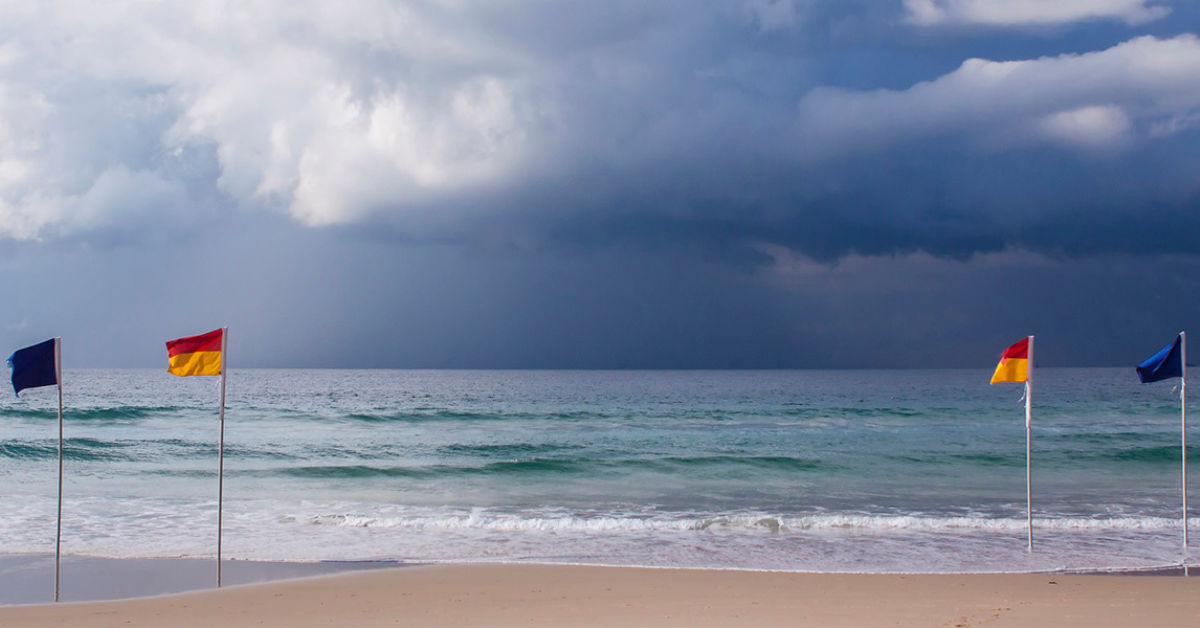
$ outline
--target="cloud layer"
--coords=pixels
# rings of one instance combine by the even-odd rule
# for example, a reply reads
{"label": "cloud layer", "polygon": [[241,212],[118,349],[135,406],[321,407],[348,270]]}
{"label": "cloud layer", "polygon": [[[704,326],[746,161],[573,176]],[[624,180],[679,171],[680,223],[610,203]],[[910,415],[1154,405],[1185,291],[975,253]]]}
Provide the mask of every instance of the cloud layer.
{"label": "cloud layer", "polygon": [[1166,40],[1143,36],[1101,51],[1015,61],[966,60],[955,71],[904,90],[861,91],[823,88],[814,89],[800,102],[800,125],[803,145],[815,160],[832,154],[878,150],[890,144],[923,136],[959,134],[1001,148],[1029,142],[1051,142],[1082,149],[1108,149],[1135,140],[1154,140],[1184,129],[1200,110],[1200,40],[1193,33]]}
{"label": "cloud layer", "polygon": [[[725,0],[699,9],[688,3],[622,1],[586,6],[568,2],[462,4],[451,0],[229,3],[214,1],[180,4],[116,3],[104,6],[0,5],[0,238],[12,241],[102,237],[121,240],[190,227],[221,208],[280,213],[305,226],[365,228],[382,237],[507,247],[610,246],[680,247],[749,263],[766,263],[761,244],[789,247],[819,259],[920,250],[959,257],[1017,246],[1052,252],[1106,249],[1062,245],[1077,237],[1069,225],[1083,204],[1106,204],[1113,225],[1131,216],[1120,204],[1140,196],[1180,214],[1197,199],[1188,146],[1200,121],[1200,45],[1195,34],[1147,35],[1121,30],[1106,46],[1078,48],[1065,38],[1058,52],[1036,56],[953,58],[956,42],[931,66],[910,42],[936,24],[1068,24],[1097,18],[1131,26],[1166,22],[1183,10],[1141,0],[1077,0],[1059,3],[911,0],[889,6],[796,0]],[[835,68],[877,66],[920,79],[883,89],[869,86],[868,74]],[[1025,209],[998,215],[996,208],[1017,199]],[[1042,228],[1058,230],[1046,240],[1027,235]]]}
{"label": "cloud layer", "polygon": [[1137,359],[1200,315],[1200,150],[1200,4],[1143,0],[990,1],[986,0],[610,0],[605,2],[413,0],[36,3],[0,1],[0,282],[12,296],[0,313],[0,345],[16,348],[56,334],[71,338],[74,364],[149,366],[161,363],[162,340],[226,324],[236,330],[239,366],[575,367],[993,366],[992,355],[1013,338],[1037,332],[1048,363],[1118,364]]}

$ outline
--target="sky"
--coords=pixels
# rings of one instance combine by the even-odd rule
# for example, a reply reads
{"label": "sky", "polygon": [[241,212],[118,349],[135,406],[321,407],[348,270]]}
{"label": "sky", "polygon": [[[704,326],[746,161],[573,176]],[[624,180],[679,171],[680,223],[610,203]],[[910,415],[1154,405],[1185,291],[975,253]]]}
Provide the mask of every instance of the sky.
{"label": "sky", "polygon": [[1200,320],[1200,3],[1180,0],[613,0],[229,1],[0,2],[0,352],[61,335],[66,367],[166,367],[164,340],[228,326],[230,367],[413,368],[991,368],[1006,345],[1034,333],[1040,366],[1133,366]]}

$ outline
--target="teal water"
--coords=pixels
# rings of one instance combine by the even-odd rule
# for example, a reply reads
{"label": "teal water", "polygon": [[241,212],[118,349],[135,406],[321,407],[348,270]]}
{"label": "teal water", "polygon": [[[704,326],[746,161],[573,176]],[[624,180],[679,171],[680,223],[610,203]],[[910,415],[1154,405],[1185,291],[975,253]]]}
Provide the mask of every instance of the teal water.
{"label": "teal water", "polygon": [[[1179,400],[1170,383],[1139,385],[1131,369],[1039,369],[1034,393],[1033,484],[1036,552],[1025,552],[1025,427],[1020,385],[989,385],[986,371],[449,371],[233,370],[229,376],[225,458],[225,556],[258,560],[528,561],[821,571],[1002,571],[1142,568],[1181,562]],[[122,557],[207,556],[215,554],[218,432],[216,378],[176,378],[157,370],[68,370],[64,377],[66,408],[64,552],[80,555]],[[53,549],[57,444],[53,388],[0,399],[0,546],[2,553],[39,553]]]}

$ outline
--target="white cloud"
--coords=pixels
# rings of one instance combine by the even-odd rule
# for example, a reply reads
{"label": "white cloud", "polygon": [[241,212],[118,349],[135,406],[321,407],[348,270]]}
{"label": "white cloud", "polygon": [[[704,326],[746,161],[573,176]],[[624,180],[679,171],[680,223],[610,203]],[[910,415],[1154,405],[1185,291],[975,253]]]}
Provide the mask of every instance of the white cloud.
{"label": "white cloud", "polygon": [[1098,52],[1007,62],[969,59],[951,73],[900,91],[886,90],[864,91],[824,88],[811,91],[800,103],[801,150],[812,159],[878,149],[897,142],[932,136],[962,136],[984,142],[1052,142],[1087,150],[1119,148],[1132,140],[1160,137],[1170,131],[1169,120],[1184,120],[1200,112],[1200,39],[1191,34],[1165,40],[1144,36]]}
{"label": "white cloud", "polygon": [[921,25],[958,24],[975,24],[995,26],[1055,25],[1095,19],[1114,19],[1133,25],[1162,18],[1170,12],[1169,8],[1148,0],[903,0],[909,22]]}
{"label": "white cloud", "polygon": [[108,214],[79,199],[110,197],[116,177],[137,181],[148,190],[180,189],[178,155],[201,149],[214,151],[219,167],[218,189],[242,205],[274,207],[314,226],[351,221],[384,209],[411,207],[495,181],[521,166],[537,140],[526,129],[545,125],[554,108],[528,87],[528,62],[516,49],[455,23],[473,15],[475,7],[447,1],[411,5],[372,0],[334,3],[261,1],[232,4],[214,1],[152,5],[135,2],[77,6],[0,4],[5,43],[0,48],[0,237],[33,240],[120,220],[114,207]]}
{"label": "white cloud", "polygon": [[1043,118],[1040,124],[1041,130],[1048,139],[1068,144],[1074,144],[1085,148],[1100,149],[1115,147],[1124,142],[1130,130],[1131,122],[1121,107],[1093,105],[1051,114]]}

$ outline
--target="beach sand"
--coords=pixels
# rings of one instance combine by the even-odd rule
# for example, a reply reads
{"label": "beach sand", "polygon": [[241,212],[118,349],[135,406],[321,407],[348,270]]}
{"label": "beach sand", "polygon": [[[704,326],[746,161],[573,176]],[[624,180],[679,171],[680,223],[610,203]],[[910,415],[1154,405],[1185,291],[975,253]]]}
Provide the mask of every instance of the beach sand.
{"label": "beach sand", "polygon": [[1082,626],[1180,627],[1200,624],[1200,579],[1171,576],[1105,576],[1041,574],[937,575],[806,574],[735,571],[536,565],[456,565],[374,570],[119,601],[0,607],[0,626],[712,626],[788,625],[793,626]]}

